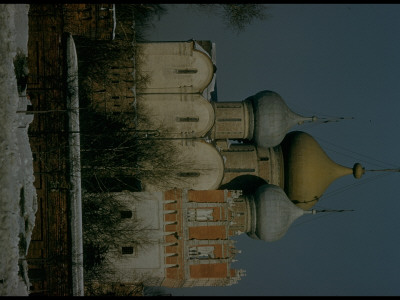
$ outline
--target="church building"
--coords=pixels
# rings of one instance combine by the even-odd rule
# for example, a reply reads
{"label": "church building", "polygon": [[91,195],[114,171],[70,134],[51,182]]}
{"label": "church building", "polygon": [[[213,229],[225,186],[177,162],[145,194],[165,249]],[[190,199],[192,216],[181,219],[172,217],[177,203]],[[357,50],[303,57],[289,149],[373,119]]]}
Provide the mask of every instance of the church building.
{"label": "church building", "polygon": [[[216,69],[215,43],[191,40],[183,42],[158,42],[142,43],[138,45],[141,61],[137,68],[141,75],[150,78],[146,86],[135,90],[134,104],[138,114],[144,114],[152,122],[135,124],[137,129],[149,133],[148,137],[174,145],[174,155],[186,163],[170,171],[168,186],[162,189],[156,182],[143,182],[143,192],[123,191],[112,194],[131,211],[120,213],[124,223],[134,218],[142,220],[152,242],[140,248],[134,244],[114,245],[114,249],[107,254],[115,267],[115,281],[128,284],[138,277],[149,277],[148,284],[172,287],[232,285],[244,275],[244,270],[235,270],[231,266],[237,252],[231,237],[244,233],[252,238],[270,242],[280,239],[296,219],[307,213],[317,213],[312,208],[333,181],[343,176],[352,175],[359,179],[366,170],[358,163],[351,167],[339,165],[330,159],[311,135],[301,131],[288,131],[305,122],[319,122],[320,118],[301,116],[290,109],[279,94],[265,89],[240,101],[215,101]],[[107,108],[112,110],[119,106],[112,105]]]}

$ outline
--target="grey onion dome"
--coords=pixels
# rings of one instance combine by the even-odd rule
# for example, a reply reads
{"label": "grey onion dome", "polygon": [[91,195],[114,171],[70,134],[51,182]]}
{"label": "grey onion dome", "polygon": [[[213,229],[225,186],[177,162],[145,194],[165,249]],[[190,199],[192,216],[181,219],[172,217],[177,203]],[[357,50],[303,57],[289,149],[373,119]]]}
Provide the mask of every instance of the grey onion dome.
{"label": "grey onion dome", "polygon": [[265,90],[258,93],[253,96],[246,99],[252,102],[254,115],[254,129],[253,138],[258,146],[267,147],[273,147],[279,145],[282,141],[286,134],[294,125],[303,123],[305,121],[315,121],[317,117],[304,117],[292,111],[286,104],[279,94],[272,91]]}
{"label": "grey onion dome", "polygon": [[251,213],[252,223],[250,232],[246,233],[252,238],[270,242],[278,240],[284,236],[291,225],[295,220],[304,214],[309,213],[309,211],[305,211],[292,203],[281,188],[277,186],[269,184],[266,184],[259,187],[253,196],[253,200],[251,204]]}

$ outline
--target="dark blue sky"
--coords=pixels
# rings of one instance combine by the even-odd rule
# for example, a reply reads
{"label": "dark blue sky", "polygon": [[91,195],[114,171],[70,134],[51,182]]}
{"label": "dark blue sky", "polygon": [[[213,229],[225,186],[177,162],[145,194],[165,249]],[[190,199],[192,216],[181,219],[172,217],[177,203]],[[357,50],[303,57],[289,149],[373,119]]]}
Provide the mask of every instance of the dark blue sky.
{"label": "dark blue sky", "polygon": [[[299,126],[293,129],[305,131],[313,136],[332,159],[338,163],[351,167],[356,162],[362,163],[366,169],[392,168],[400,167],[398,134],[400,123],[398,117],[400,109],[400,5],[361,4],[357,5],[324,5],[298,4],[267,5],[270,17],[263,21],[257,21],[239,35],[227,29],[217,16],[204,14],[186,4],[168,5],[169,13],[163,16],[149,36],[150,41],[209,40],[216,43],[218,96],[219,101],[240,101],[262,90],[271,90],[279,93],[293,111],[308,116],[354,117],[354,119],[325,124]],[[253,240],[245,235],[237,237],[236,247],[242,250],[234,267],[246,269],[247,275],[237,284],[230,287],[216,287],[171,289],[172,295],[377,295],[399,295],[400,243],[399,199],[400,185],[400,173],[368,173],[361,179],[357,180],[350,176],[339,179],[330,187],[314,208],[343,209],[354,209],[354,212],[304,216],[297,220],[281,240],[270,243]]]}

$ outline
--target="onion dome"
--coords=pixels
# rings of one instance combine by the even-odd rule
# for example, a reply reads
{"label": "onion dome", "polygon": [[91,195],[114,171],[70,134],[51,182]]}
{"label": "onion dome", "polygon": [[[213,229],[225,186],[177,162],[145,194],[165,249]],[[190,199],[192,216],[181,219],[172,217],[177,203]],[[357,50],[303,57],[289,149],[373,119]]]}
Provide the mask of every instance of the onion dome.
{"label": "onion dome", "polygon": [[251,202],[251,212],[252,224],[250,232],[246,233],[252,238],[270,242],[278,240],[284,236],[291,225],[295,220],[304,214],[311,212],[305,211],[293,204],[281,188],[277,186],[269,184],[266,184],[259,187],[256,191]]}
{"label": "onion dome", "polygon": [[294,125],[303,123],[305,121],[316,121],[317,117],[304,117],[290,110],[280,95],[274,92],[265,90],[267,91],[262,91],[253,96],[246,99],[252,102],[254,114],[254,135],[253,133],[254,140],[258,146],[265,147],[274,147],[281,143],[286,134]]}
{"label": "onion dome", "polygon": [[356,178],[361,178],[365,171],[363,167],[357,163],[351,168],[340,165],[331,160],[313,137],[306,133],[298,131],[288,133],[281,145],[284,158],[284,163],[285,191],[290,200],[302,209],[307,210],[314,206],[331,183],[340,177],[351,174]]}

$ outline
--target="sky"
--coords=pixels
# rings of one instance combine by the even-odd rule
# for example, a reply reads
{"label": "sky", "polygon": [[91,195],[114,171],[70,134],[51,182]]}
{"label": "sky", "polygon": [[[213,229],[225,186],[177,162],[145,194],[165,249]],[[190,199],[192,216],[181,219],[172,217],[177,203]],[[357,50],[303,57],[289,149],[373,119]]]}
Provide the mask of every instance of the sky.
{"label": "sky", "polygon": [[[350,167],[358,161],[368,170],[400,167],[398,134],[400,123],[398,116],[400,109],[400,4],[268,4],[268,19],[250,24],[240,35],[226,27],[218,15],[208,15],[187,4],[168,4],[168,13],[162,16],[147,36],[150,41],[210,40],[216,44],[218,101],[240,101],[263,90],[278,92],[292,110],[304,116],[345,117],[338,122],[297,126],[291,129],[304,131],[312,135],[334,162]],[[172,295],[263,296],[345,296],[379,295],[391,296],[400,294],[399,274],[400,264],[399,173],[393,172],[368,172],[360,179],[354,179],[351,175],[335,180],[313,209],[346,209],[355,211],[339,213],[325,213],[301,216],[281,240],[274,242],[254,240],[244,234],[235,238],[236,248],[242,250],[232,267],[246,270],[247,275],[236,284],[228,287],[210,287],[167,289]]]}

